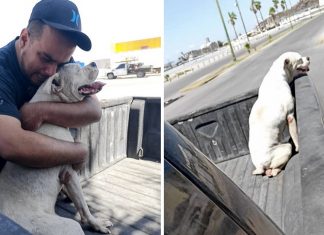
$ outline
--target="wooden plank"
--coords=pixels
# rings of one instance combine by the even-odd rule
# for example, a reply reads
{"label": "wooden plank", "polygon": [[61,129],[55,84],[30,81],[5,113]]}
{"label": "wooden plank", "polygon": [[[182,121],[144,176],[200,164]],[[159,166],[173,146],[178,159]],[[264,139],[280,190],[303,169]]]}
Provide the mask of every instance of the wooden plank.
{"label": "wooden plank", "polygon": [[282,218],[283,222],[283,230],[287,233],[299,235],[303,235],[303,229],[302,231],[303,223],[302,200],[301,175],[300,160],[300,156],[301,155],[297,154],[290,159],[285,169],[283,195]]}
{"label": "wooden plank", "polygon": [[247,169],[249,159],[245,157],[240,157],[234,160],[236,160],[236,167],[234,171],[233,178],[233,180],[236,184],[241,186],[243,182],[244,175],[246,171],[246,167]]}
{"label": "wooden plank", "polygon": [[108,129],[107,134],[108,132],[107,140],[109,148],[107,149],[110,151],[106,152],[109,154],[107,156],[109,157],[108,162],[113,162],[115,159],[115,144],[114,146],[115,138],[115,117],[115,110],[116,109],[112,108],[108,110],[109,116],[108,114],[109,119],[108,117],[109,122],[107,128],[108,126]]}
{"label": "wooden plank", "polygon": [[252,197],[255,180],[255,176],[254,178],[252,172],[255,168],[251,160],[250,155],[245,156],[243,157],[246,158],[247,162],[247,167],[245,172],[244,175],[242,182],[241,189],[250,197]]}
{"label": "wooden plank", "polygon": [[90,134],[89,132],[90,140],[90,153],[91,157],[90,162],[90,173],[91,175],[95,174],[100,170],[99,167],[99,145],[98,147],[99,139],[99,133],[100,131],[99,124],[98,122],[90,125]]}
{"label": "wooden plank", "polygon": [[265,211],[279,227],[282,227],[282,203],[283,183],[283,176],[285,172],[281,172],[280,174],[275,177],[271,178],[268,179],[269,183],[268,192],[267,191],[268,196],[266,202],[266,206]]}
{"label": "wooden plank", "polygon": [[[89,151],[90,154],[90,142],[89,140],[90,126],[88,125],[84,127],[79,129],[78,139],[84,144]],[[89,155],[87,158],[87,162],[86,162],[85,167],[82,171],[81,169],[81,179],[86,179],[90,177],[90,166],[91,158]]]}
{"label": "wooden plank", "polygon": [[108,165],[107,160],[107,146],[106,142],[107,136],[107,125],[109,121],[107,118],[107,113],[106,109],[102,109],[102,114],[101,119],[99,125],[99,138],[98,149],[99,161],[101,168]]}
{"label": "wooden plank", "polygon": [[[156,162],[126,158],[107,169],[94,176],[86,181],[82,182],[84,195],[90,210],[96,216],[105,219],[111,220],[114,224],[112,231],[113,234],[137,234],[141,235],[148,234],[160,234],[161,230],[161,164]],[[69,203],[58,202],[56,208],[59,213],[70,218],[75,217],[75,208]],[[86,234],[91,235],[98,234],[85,227],[84,229]]]}

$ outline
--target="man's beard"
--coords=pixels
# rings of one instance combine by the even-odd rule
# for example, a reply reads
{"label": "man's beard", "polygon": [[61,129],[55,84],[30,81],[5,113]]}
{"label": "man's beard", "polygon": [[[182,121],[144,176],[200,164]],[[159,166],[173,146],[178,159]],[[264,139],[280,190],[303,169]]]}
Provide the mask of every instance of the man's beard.
{"label": "man's beard", "polygon": [[25,71],[27,71],[27,67],[25,63],[23,62],[25,61],[24,58],[25,57],[23,53],[22,55],[21,60],[21,65],[22,73],[30,80],[33,85],[39,86],[49,77],[45,77],[40,74],[37,72],[32,72],[29,74]]}

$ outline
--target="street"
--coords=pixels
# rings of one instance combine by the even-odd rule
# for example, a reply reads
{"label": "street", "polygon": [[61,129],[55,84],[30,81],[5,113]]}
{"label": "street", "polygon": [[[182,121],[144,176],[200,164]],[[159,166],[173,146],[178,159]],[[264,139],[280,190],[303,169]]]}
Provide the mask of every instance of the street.
{"label": "street", "polygon": [[[167,101],[175,98],[181,96],[179,91],[183,88],[187,86],[204,76],[232,62],[233,60],[232,56],[233,55],[229,54],[216,62],[208,65],[207,66],[186,75],[182,77],[171,82],[166,82],[164,85],[164,100]],[[290,30],[290,27],[287,26],[278,28],[266,33],[274,37],[279,34]],[[252,48],[258,48],[262,44],[268,42],[268,37],[264,37],[252,43]],[[243,48],[235,52],[235,57],[240,58],[241,56],[245,56],[248,54],[247,49]]]}
{"label": "street", "polygon": [[[287,51],[294,51],[298,52],[303,56],[308,56],[311,58],[310,71],[308,75],[315,85],[320,100],[320,104],[323,110],[324,98],[324,84],[322,77],[321,65],[324,58],[324,29],[323,25],[324,21],[324,14],[314,18],[309,22],[280,40],[273,43],[249,57],[237,65],[232,67],[208,83],[189,92],[179,99],[170,104],[165,107],[165,120],[169,120],[182,115],[194,112],[199,109],[221,103],[231,98],[252,90],[257,89],[260,85],[265,74],[266,74],[272,63],[278,56]],[[197,71],[191,76],[202,76]]]}

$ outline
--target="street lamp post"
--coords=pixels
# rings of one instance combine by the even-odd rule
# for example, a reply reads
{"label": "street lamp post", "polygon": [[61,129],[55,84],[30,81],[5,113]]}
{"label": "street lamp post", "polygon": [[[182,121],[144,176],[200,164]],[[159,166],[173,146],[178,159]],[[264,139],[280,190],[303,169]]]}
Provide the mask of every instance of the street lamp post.
{"label": "street lamp post", "polygon": [[221,10],[218,0],[216,0],[216,2],[218,9],[223,25],[226,35],[228,40],[232,55],[233,59],[233,61],[236,61],[236,57],[234,53],[233,47],[232,46],[231,41],[229,37],[228,33],[224,20]]}
{"label": "street lamp post", "polygon": [[242,15],[240,9],[239,5],[237,0],[235,0],[236,4],[235,4],[238,9],[242,23],[245,31],[247,40],[250,45],[252,44],[250,43],[246,28],[244,23]]}

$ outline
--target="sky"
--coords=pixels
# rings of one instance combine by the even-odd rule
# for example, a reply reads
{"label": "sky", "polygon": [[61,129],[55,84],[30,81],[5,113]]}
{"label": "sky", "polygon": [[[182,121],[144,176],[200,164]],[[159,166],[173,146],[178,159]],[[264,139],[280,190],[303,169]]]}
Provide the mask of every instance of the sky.
{"label": "sky", "polygon": [[[199,49],[205,43],[207,36],[211,41],[227,41],[223,25],[216,4],[216,0],[206,0],[202,1],[196,0],[164,0],[164,63],[175,61],[181,54],[181,52],[187,52],[194,49]],[[234,12],[237,16],[237,20],[235,25],[237,33],[245,34],[244,30],[237,7],[235,5],[235,0],[219,0],[220,7],[231,40],[235,35],[233,28],[228,22],[228,12]],[[256,18],[253,12],[249,10],[250,8],[251,0],[238,0],[238,2],[247,31],[251,31],[257,24]],[[272,0],[260,0],[261,4],[261,11],[264,18],[269,17],[269,10],[273,5]],[[286,0],[287,6],[289,8],[297,3],[299,0]],[[282,11],[280,4],[277,11]],[[261,21],[261,17],[258,13],[259,21]]]}
{"label": "sky", "polygon": [[[74,59],[87,63],[94,60],[101,59],[106,59],[112,56],[114,43],[156,37],[161,37],[163,34],[163,0],[72,0],[77,5],[81,17],[82,27],[82,31],[86,33],[91,39],[92,43],[92,48],[90,52],[85,52],[77,48],[74,54]],[[33,7],[39,0],[10,0],[1,5],[0,12],[0,26],[1,30],[0,37],[0,47],[5,45],[19,35],[22,29],[27,26],[28,20]]]}

